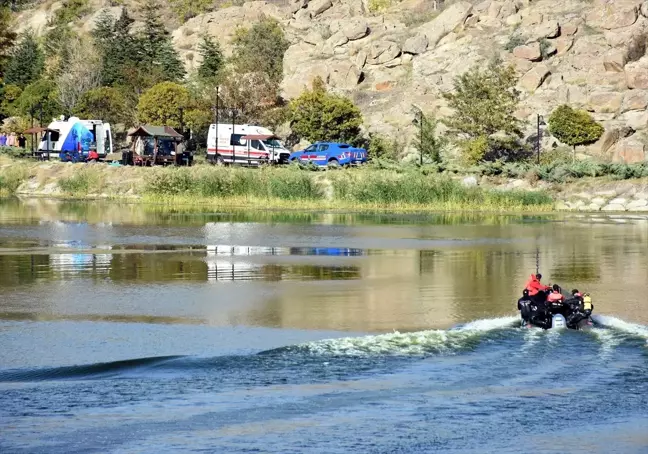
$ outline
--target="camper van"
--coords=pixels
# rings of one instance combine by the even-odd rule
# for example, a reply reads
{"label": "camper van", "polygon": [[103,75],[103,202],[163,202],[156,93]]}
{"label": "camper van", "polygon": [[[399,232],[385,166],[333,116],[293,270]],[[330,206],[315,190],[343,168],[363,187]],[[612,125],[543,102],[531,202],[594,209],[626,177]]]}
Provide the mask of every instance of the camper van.
{"label": "camper van", "polygon": [[82,160],[87,157],[90,151],[96,151],[100,159],[113,152],[113,142],[110,124],[106,123],[101,120],[82,120],[76,117],[65,118],[61,118],[50,123],[43,133],[38,151],[44,158],[59,157],[65,160],[66,155],[73,156],[78,160]]}
{"label": "camper van", "polygon": [[249,166],[254,166],[267,163],[276,164],[287,163],[290,153],[270,130],[259,126],[249,125],[223,124],[210,124],[207,141],[207,159],[214,164],[237,164]]}

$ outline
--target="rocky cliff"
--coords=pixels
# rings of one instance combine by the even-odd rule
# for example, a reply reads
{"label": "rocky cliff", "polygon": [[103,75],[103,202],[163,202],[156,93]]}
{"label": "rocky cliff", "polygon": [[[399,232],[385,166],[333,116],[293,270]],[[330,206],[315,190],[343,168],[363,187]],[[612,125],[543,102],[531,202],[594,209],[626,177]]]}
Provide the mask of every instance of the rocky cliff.
{"label": "rocky cliff", "polygon": [[[288,99],[296,96],[317,76],[322,77],[331,89],[349,96],[362,108],[368,130],[398,137],[406,137],[412,132],[413,104],[441,118],[449,113],[441,93],[451,90],[454,77],[496,56],[514,65],[520,75],[519,88],[523,94],[518,116],[529,121],[529,135],[533,133],[538,115],[546,117],[559,104],[565,103],[587,109],[607,130],[599,142],[579,151],[616,161],[635,162],[647,160],[648,130],[648,58],[645,51],[648,40],[648,2],[637,0],[503,0],[464,1],[405,0],[378,12],[371,12],[378,2],[371,0],[290,0],[286,1],[255,1],[216,10],[193,18],[173,30],[174,43],[190,69],[199,63],[197,48],[200,33],[207,32],[219,39],[226,51],[232,34],[237,27],[248,26],[266,14],[281,21],[291,45],[284,58],[283,94]],[[57,7],[56,3],[47,3],[24,13],[19,24],[37,29],[45,27],[47,15]],[[92,0],[93,10],[110,5],[110,1]],[[92,27],[94,14],[79,27],[86,31]],[[111,8],[117,15],[120,6]]]}

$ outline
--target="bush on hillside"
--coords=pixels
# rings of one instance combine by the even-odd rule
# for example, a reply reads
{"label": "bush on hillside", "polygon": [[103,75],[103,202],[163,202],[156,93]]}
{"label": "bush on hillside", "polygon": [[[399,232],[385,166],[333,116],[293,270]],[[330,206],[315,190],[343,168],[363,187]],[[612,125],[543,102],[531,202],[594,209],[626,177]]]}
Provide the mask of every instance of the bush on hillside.
{"label": "bush on hillside", "polygon": [[590,114],[582,110],[576,110],[567,105],[561,105],[553,111],[549,118],[549,130],[552,135],[562,142],[572,147],[592,143],[598,140],[604,132],[604,128],[593,119]]}
{"label": "bush on hillside", "polygon": [[327,93],[322,78],[317,78],[313,83],[311,90],[306,90],[297,98],[292,101],[290,105],[291,112],[290,121],[292,131],[299,137],[311,142],[320,141],[326,141],[347,142],[356,145],[361,139],[361,133],[360,128],[363,122],[360,109],[347,98]]}

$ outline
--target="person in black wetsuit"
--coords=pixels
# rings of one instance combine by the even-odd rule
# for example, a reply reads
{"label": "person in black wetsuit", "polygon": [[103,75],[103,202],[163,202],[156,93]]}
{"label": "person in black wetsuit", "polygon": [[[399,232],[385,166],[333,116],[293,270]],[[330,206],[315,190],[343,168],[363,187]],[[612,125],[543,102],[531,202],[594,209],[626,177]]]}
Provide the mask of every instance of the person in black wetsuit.
{"label": "person in black wetsuit", "polygon": [[569,298],[565,300],[564,304],[566,309],[566,322],[568,327],[572,329],[579,329],[579,324],[584,320],[588,319],[591,314],[593,307],[589,294],[583,295],[575,288]]}
{"label": "person in black wetsuit", "polygon": [[530,322],[531,317],[532,313],[531,307],[533,303],[532,299],[529,295],[529,290],[525,289],[524,288],[522,297],[517,301],[517,307],[520,312],[522,320],[526,323]]}
{"label": "person in black wetsuit", "polygon": [[544,301],[533,298],[529,295],[529,292],[526,288],[523,292],[523,296],[518,301],[518,310],[520,310],[521,316],[524,323],[529,323],[542,328],[547,329],[551,327],[552,321],[551,314],[548,312],[546,304]]}

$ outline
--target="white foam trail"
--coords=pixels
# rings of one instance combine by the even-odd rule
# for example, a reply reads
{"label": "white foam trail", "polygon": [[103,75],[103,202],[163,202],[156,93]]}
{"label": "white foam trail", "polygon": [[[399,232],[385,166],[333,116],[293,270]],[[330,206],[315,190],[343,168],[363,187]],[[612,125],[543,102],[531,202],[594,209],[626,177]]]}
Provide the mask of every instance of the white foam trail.
{"label": "white foam trail", "polygon": [[534,346],[538,343],[541,337],[544,333],[544,330],[537,328],[529,328],[525,329],[524,340],[525,342],[521,348],[520,353],[525,354]]}
{"label": "white foam trail", "polygon": [[459,330],[465,330],[488,331],[510,327],[515,323],[519,323],[521,317],[517,316],[508,316],[506,317],[502,317],[490,319],[486,319],[476,320],[468,323],[462,326]]}
{"label": "white foam trail", "polygon": [[616,347],[620,344],[621,340],[619,336],[611,329],[600,328],[596,328],[589,331],[596,336],[601,344],[599,359],[608,359]]}
{"label": "white foam trail", "polygon": [[618,330],[637,337],[644,338],[648,343],[648,327],[643,325],[627,322],[613,316],[599,315],[591,316],[595,322],[600,325]]}
{"label": "white foam trail", "polygon": [[466,346],[485,332],[510,327],[516,321],[518,317],[504,317],[502,318],[473,321],[459,328],[451,330],[429,330],[410,333],[403,333],[397,332],[371,336],[340,338],[306,343],[299,345],[316,354],[348,355],[352,356],[400,354],[405,355],[416,355],[434,353],[450,353]]}

